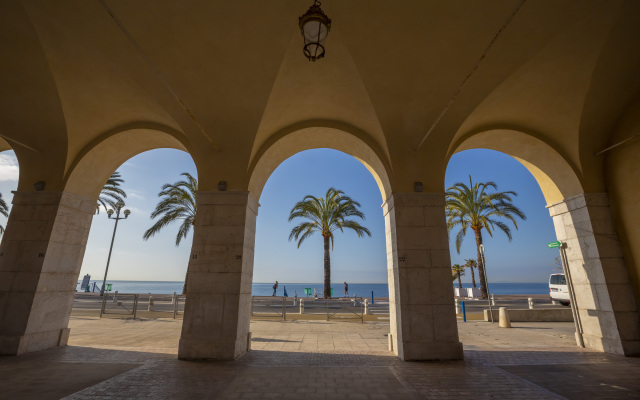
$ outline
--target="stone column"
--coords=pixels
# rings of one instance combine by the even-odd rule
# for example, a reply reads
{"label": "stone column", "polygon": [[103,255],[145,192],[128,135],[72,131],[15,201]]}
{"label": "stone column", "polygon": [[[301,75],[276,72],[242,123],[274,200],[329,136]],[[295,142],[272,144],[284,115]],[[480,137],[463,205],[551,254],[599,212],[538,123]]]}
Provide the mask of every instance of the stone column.
{"label": "stone column", "polygon": [[448,240],[445,217],[445,199],[443,193],[393,193],[383,206],[386,227],[391,331],[391,345],[395,354],[405,361],[416,360],[458,360],[463,358],[462,345],[459,341],[454,305],[454,300]]}
{"label": "stone column", "polygon": [[249,332],[256,218],[259,205],[256,199],[248,192],[197,192],[197,215],[194,228],[194,236],[190,261],[183,326],[179,348],[179,358],[185,360],[209,359],[226,360],[234,360],[248,351],[250,336]]}
{"label": "stone column", "polygon": [[574,283],[577,306],[584,333],[583,337],[586,347],[615,354],[640,355],[640,324],[634,296],[613,221],[607,195],[602,193],[590,193],[572,197],[548,207],[553,220],[558,240],[565,242],[568,265]]}
{"label": "stone column", "polygon": [[13,205],[0,248],[0,355],[14,355],[66,345],[69,333],[68,323],[93,214],[96,208],[96,202],[67,193],[43,192],[14,192]]}

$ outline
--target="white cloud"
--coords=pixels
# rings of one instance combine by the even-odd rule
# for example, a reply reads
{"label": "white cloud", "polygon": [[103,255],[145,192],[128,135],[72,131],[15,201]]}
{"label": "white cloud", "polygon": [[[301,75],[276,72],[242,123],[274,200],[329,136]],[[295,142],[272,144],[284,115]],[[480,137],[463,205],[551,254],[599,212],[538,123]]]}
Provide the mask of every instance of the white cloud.
{"label": "white cloud", "polygon": [[15,156],[6,154],[0,154],[0,181],[17,181],[19,176],[19,169],[17,160]]}
{"label": "white cloud", "polygon": [[145,196],[131,189],[126,188],[125,191],[127,193],[127,197],[130,198],[144,200],[145,198]]}

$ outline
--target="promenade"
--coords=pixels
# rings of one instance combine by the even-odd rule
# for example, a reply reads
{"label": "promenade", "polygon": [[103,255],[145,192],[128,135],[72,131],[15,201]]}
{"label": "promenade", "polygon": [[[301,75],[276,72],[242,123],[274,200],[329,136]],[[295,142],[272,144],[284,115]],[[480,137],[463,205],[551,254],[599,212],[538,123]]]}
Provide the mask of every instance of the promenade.
{"label": "promenade", "polygon": [[388,351],[386,334],[390,330],[387,322],[332,322],[311,320],[275,321],[255,320],[251,322],[252,351],[235,362],[187,362],[176,359],[182,321],[170,319],[119,319],[71,316],[69,346],[15,357],[0,357],[0,392],[2,398],[19,399],[115,399],[427,399],[495,398],[500,399],[640,399],[640,360],[594,352],[576,347],[571,323],[513,323],[513,329],[503,329],[494,324],[479,321],[459,322],[460,338],[464,345],[465,360],[457,362],[403,362]]}

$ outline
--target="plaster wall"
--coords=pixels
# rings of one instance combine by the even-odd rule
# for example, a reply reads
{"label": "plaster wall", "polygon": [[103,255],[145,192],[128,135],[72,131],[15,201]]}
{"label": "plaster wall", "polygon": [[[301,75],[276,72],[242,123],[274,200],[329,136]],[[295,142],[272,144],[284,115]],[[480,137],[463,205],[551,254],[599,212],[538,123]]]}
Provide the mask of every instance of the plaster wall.
{"label": "plaster wall", "polygon": [[592,193],[572,197],[548,207],[553,220],[558,240],[566,243],[565,252],[574,287],[576,298],[576,304],[581,322],[585,346],[596,350],[625,355],[640,355],[640,322],[632,289],[613,221],[607,195],[602,193]]}
{"label": "plaster wall", "polygon": [[67,327],[76,286],[95,206],[94,202],[68,193],[42,192],[15,192],[10,217],[0,248],[0,342],[0,354],[13,355],[65,345],[70,331]]}
{"label": "plaster wall", "polygon": [[463,358],[462,344],[458,340],[457,324],[454,307],[448,239],[445,218],[445,198],[443,193],[394,193],[383,205],[386,226],[390,315],[391,327],[391,347],[395,354],[405,361],[418,360],[457,360]]}
{"label": "plaster wall", "polygon": [[259,205],[256,199],[248,192],[197,192],[197,217],[195,221],[192,249],[188,270],[188,279],[183,327],[179,347],[178,358],[185,360],[206,359],[233,360],[241,356],[249,350],[249,330],[256,219]]}
{"label": "plaster wall", "polygon": [[605,168],[606,182],[616,226],[620,240],[625,261],[634,289],[636,297],[636,303],[640,308],[640,206],[640,148],[640,97],[629,108],[621,120],[617,130],[611,139],[610,146],[628,139],[630,140],[598,157],[605,157]]}

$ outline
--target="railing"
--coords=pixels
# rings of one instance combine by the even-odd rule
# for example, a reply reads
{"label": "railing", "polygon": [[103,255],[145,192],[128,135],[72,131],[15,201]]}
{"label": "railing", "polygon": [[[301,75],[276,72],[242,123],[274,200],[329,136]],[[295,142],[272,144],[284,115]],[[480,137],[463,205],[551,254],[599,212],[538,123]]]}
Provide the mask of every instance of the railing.
{"label": "railing", "polygon": [[[251,317],[259,319],[273,319],[286,321],[288,319],[318,319],[346,321],[357,321],[387,319],[389,314],[388,303],[369,303],[368,299],[361,297],[322,299],[324,298],[309,298],[261,296],[252,296],[251,307]],[[79,311],[100,309],[100,318],[107,314],[111,317],[121,316],[127,318],[168,318],[179,319],[184,315],[185,295],[163,295],[120,293],[107,293],[102,297],[88,302],[84,299],[77,304]],[[91,308],[91,302],[96,306]]]}
{"label": "railing", "polygon": [[104,314],[110,314],[131,315],[135,320],[136,316],[139,295],[137,294],[113,293],[115,294],[105,293],[103,297],[100,313],[100,318]]}
{"label": "railing", "polygon": [[338,299],[318,299],[313,302],[325,309],[327,320],[359,320],[364,323],[364,302],[362,297],[352,297],[354,298]]}
{"label": "railing", "polygon": [[268,318],[279,319],[286,320],[287,308],[291,308],[290,312],[293,312],[293,308],[295,308],[294,299],[290,299],[285,297],[274,297],[252,296],[251,313],[251,317]]}
{"label": "railing", "polygon": [[172,297],[173,305],[173,320],[174,318],[175,320],[178,315],[184,314],[184,310],[180,311],[179,306],[180,301],[182,298],[183,302],[186,300],[186,295],[178,295],[174,293]]}
{"label": "railing", "polygon": [[326,320],[357,320],[364,323],[365,307],[365,301],[362,297],[325,299],[257,296],[253,296],[251,306],[251,317],[256,318],[279,319],[286,321],[289,314],[290,319],[299,319],[303,314],[310,318],[316,317],[326,318]]}

